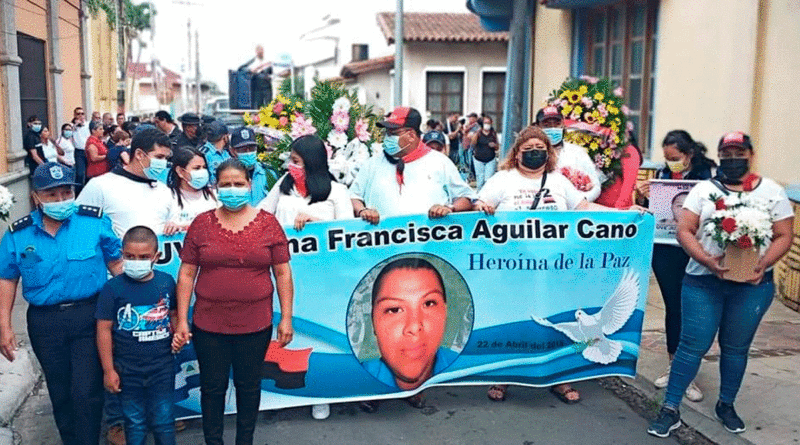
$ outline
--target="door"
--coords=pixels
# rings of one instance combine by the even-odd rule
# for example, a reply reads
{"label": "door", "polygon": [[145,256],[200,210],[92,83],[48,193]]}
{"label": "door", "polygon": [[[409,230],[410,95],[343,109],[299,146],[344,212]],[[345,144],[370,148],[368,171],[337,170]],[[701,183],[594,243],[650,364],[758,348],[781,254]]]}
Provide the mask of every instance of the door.
{"label": "door", "polygon": [[[21,107],[21,115],[23,123],[23,135],[27,130],[25,124],[30,116],[35,115],[42,121],[43,125],[50,127],[51,132],[58,134],[58,129],[48,125],[48,107],[45,50],[45,41],[20,33],[17,33],[18,56],[23,60],[19,68],[19,76]],[[56,126],[64,123],[55,123]]]}

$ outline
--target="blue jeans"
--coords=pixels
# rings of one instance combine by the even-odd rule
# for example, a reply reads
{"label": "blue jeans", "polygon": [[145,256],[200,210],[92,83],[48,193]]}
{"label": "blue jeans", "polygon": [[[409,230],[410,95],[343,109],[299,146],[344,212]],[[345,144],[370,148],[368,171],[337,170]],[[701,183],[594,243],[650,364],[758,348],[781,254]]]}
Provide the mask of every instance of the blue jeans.
{"label": "blue jeans", "polygon": [[679,407],[683,394],[696,375],[703,357],[710,348],[718,331],[721,354],[720,361],[720,389],[719,400],[724,403],[733,404],[740,386],[746,369],[749,349],[760,321],[772,302],[774,291],[772,272],[767,272],[759,286],[722,280],[712,275],[688,275],[684,277],[681,295],[682,303],[682,327],[679,346],[673,360],[664,405],[674,409]]}
{"label": "blue jeans", "polygon": [[176,441],[174,426],[174,387],[175,376],[172,365],[167,369],[152,376],[120,376],[121,384],[120,401],[125,422],[125,428],[126,444],[131,445],[145,445],[147,437],[148,429],[153,433],[156,445],[175,445]]}
{"label": "blue jeans", "polygon": [[497,159],[495,158],[487,162],[484,162],[474,159],[474,164],[476,180],[476,188],[479,192],[485,183],[496,171]]}

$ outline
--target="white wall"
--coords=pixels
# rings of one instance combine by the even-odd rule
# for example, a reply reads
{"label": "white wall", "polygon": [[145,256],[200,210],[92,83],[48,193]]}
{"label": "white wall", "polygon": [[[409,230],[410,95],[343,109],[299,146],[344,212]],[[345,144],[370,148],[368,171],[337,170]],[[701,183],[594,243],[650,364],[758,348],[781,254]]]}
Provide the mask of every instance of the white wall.
{"label": "white wall", "polygon": [[391,79],[388,68],[387,70],[376,71],[360,74],[355,83],[351,85],[347,85],[348,88],[354,88],[358,87],[364,90],[366,98],[366,104],[374,107],[374,112],[379,115],[386,112],[389,112],[392,101]]}
{"label": "white wall", "polygon": [[532,85],[531,99],[532,117],[531,121],[535,120],[535,114],[552,91],[558,88],[570,74],[572,14],[569,10],[546,8],[537,2],[537,9],[535,15]]}

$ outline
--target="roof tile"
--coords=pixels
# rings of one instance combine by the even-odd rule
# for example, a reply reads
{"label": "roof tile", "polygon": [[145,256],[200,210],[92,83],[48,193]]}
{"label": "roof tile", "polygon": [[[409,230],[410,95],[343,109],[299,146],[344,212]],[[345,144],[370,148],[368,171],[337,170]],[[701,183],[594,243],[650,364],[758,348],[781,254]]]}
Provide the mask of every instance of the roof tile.
{"label": "roof tile", "polygon": [[[492,41],[507,42],[509,38],[508,32],[492,32],[486,31],[481,27],[478,16],[470,13],[404,13],[404,41],[435,42],[488,42]],[[378,24],[389,44],[394,43],[394,12],[382,12],[377,14]]]}

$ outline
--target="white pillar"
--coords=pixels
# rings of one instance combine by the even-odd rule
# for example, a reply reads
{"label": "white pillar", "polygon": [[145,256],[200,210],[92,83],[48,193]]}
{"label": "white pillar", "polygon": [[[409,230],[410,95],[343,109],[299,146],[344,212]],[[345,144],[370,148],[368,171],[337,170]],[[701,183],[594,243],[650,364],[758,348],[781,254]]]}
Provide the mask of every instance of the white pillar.
{"label": "white pillar", "polygon": [[60,126],[65,122],[64,117],[64,110],[62,80],[62,75],[64,71],[61,64],[60,51],[59,13],[60,11],[60,0],[47,0],[47,31],[48,43],[47,41],[50,83],[50,87],[48,92],[51,108],[48,113],[50,117],[50,129],[52,134],[59,134]]}
{"label": "white pillar", "polygon": [[87,12],[84,0],[80,0],[79,20],[80,48],[81,78],[82,106],[88,117],[93,107],[92,73],[92,69],[89,57],[89,28]]}
{"label": "white pillar", "polygon": [[19,67],[22,62],[17,53],[17,33],[15,17],[15,6],[12,2],[0,1],[0,108],[3,114],[0,118],[5,120],[7,127],[8,144],[7,148],[8,172],[25,170],[23,143],[20,93],[19,74]]}

